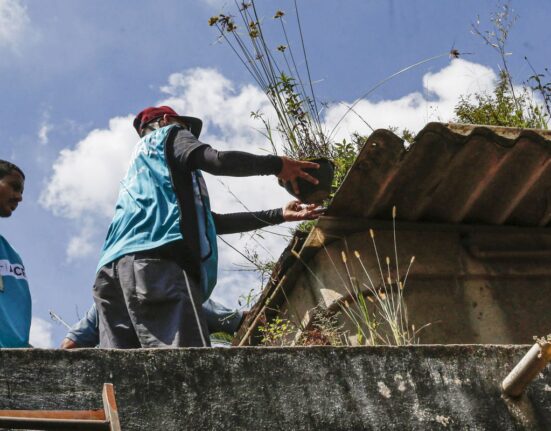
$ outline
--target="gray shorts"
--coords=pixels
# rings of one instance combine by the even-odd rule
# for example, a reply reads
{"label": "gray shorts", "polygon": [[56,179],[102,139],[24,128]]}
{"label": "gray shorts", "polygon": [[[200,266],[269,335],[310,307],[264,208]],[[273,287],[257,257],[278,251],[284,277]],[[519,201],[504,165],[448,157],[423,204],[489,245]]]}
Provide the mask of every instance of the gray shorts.
{"label": "gray shorts", "polygon": [[202,313],[202,299],[196,282],[187,276],[184,270],[174,261],[157,257],[153,254],[145,252],[127,255],[101,268],[96,277],[93,292],[99,318],[100,348],[202,347],[210,345],[205,318]]}

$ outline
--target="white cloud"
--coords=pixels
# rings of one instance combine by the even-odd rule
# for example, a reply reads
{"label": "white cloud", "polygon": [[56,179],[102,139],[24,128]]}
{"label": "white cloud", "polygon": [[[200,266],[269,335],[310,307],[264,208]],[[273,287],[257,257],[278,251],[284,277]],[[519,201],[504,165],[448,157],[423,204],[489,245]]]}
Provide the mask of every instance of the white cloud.
{"label": "white cloud", "polygon": [[[120,180],[124,174],[132,149],[137,139],[132,123],[132,116],[112,118],[107,129],[94,130],[72,148],[62,150],[53,168],[53,174],[41,196],[41,203],[59,216],[79,221],[79,229],[70,241],[67,251],[70,259],[96,255],[112,214]],[[250,85],[238,86],[213,69],[196,68],[170,75],[167,85],[160,89],[164,97],[154,104],[171,106],[180,114],[201,117],[205,123],[201,140],[220,150],[237,149],[261,154],[270,150],[267,140],[256,130],[262,126],[250,116],[250,112],[260,110],[270,115],[272,112],[265,96],[257,87]],[[485,66],[461,60],[455,60],[439,71],[426,74],[423,79],[424,93],[414,92],[397,99],[373,102],[363,99],[354,109],[375,128],[385,128],[389,126],[419,130],[429,121],[449,121],[453,116],[453,109],[461,94],[492,89],[497,75]],[[282,205],[291,198],[277,183],[275,177],[237,178],[206,176],[214,211],[219,213],[244,211],[243,204],[251,210],[274,208]],[[235,251],[220,242],[220,281],[214,295],[230,305],[236,305],[237,297],[258,284],[253,274],[234,271],[236,262],[246,263]],[[236,249],[243,250],[247,246],[254,246],[263,258],[272,254],[276,260],[287,242],[283,237],[267,234],[257,243],[246,234],[226,237]],[[352,132],[369,133],[367,126],[353,114],[349,114],[341,124],[336,134],[335,139],[348,138]],[[329,130],[346,109],[344,105],[335,104],[326,109],[325,124]],[[286,234],[282,227],[274,227],[269,229]],[[243,202],[237,202],[227,187]]]}
{"label": "white cloud", "polygon": [[66,251],[67,259],[69,263],[76,259],[83,258],[97,254],[97,250],[101,245],[98,240],[103,231],[99,229],[97,220],[96,222],[93,217],[84,217],[79,222],[79,228],[77,233],[70,238]]}
{"label": "white cloud", "polygon": [[17,49],[23,38],[29,26],[30,20],[27,14],[26,8],[22,5],[20,0],[0,0],[0,47],[8,47],[13,49]]}
{"label": "white cloud", "polygon": [[[340,124],[335,135],[336,140],[347,138],[355,131],[368,135],[371,131],[362,118],[375,129],[380,128],[395,127],[418,131],[427,123],[433,121],[439,121],[446,122],[452,120],[454,116],[453,110],[459,99],[459,96],[482,91],[491,91],[494,87],[497,77],[493,70],[485,66],[460,59],[455,59],[447,66],[435,73],[427,73],[423,78],[424,93],[414,92],[394,100],[384,100],[373,102],[366,100],[362,100],[355,106],[354,110],[358,115],[350,112]],[[327,110],[325,119],[329,131],[333,127],[347,110],[346,105],[333,105]],[[347,102],[348,106],[353,102]]]}
{"label": "white cloud", "polygon": [[40,202],[45,208],[49,209],[56,215],[72,219],[78,219],[84,216],[91,217],[101,216],[106,217],[112,215],[117,194],[119,182],[124,175],[132,149],[136,141],[136,135],[132,125],[132,116],[126,117],[117,117],[110,120],[108,129],[94,130],[90,133],[72,149],[62,149],[53,167],[53,173],[41,195]]}
{"label": "white cloud", "polygon": [[40,348],[54,348],[53,337],[53,327],[51,323],[41,318],[33,316],[31,321],[30,338],[29,342],[32,346]]}
{"label": "white cloud", "polygon": [[452,115],[455,104],[461,95],[469,94],[493,90],[496,82],[497,76],[493,70],[485,66],[467,61],[462,59],[455,59],[451,61],[450,65],[435,73],[427,73],[423,78],[423,85],[429,92],[437,97],[440,105],[445,102],[447,115]]}
{"label": "white cloud", "polygon": [[49,140],[48,135],[51,130],[51,125],[46,122],[43,122],[40,126],[38,133],[38,137],[40,144],[45,145],[47,144]]}
{"label": "white cloud", "polygon": [[258,87],[247,85],[237,89],[235,85],[217,71],[213,69],[196,68],[189,70],[184,73],[177,73],[170,75],[168,85],[160,88],[168,97],[159,102],[173,107],[177,112],[202,118],[204,123],[204,130],[201,138],[214,145],[213,138],[226,148],[263,147],[267,149],[265,141],[256,129],[260,126],[259,122],[251,118],[251,112],[260,110],[269,113],[269,104],[264,94]]}
{"label": "white cloud", "polygon": [[53,127],[49,120],[50,118],[49,113],[48,111],[44,111],[40,124],[38,132],[38,139],[40,144],[44,145],[48,144],[49,140],[48,136]]}

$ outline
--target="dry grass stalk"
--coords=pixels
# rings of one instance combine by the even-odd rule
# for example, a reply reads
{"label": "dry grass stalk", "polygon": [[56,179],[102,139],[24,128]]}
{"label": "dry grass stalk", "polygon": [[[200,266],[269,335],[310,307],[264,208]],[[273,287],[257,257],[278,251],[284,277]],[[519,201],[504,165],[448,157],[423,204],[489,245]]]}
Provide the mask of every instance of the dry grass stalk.
{"label": "dry grass stalk", "polygon": [[[347,253],[341,251],[341,259],[345,268],[347,279],[339,276],[347,293],[346,300],[339,304],[343,313],[356,329],[358,343],[369,345],[405,345],[419,343],[418,333],[426,326],[416,330],[414,326],[409,324],[407,309],[404,299],[404,292],[408,276],[415,257],[411,256],[403,281],[400,277],[396,233],[396,208],[394,207],[392,212],[393,222],[393,235],[395,260],[393,269],[391,257],[386,256],[384,260],[386,267],[383,271],[383,266],[375,238],[375,232],[371,228],[369,233],[377,263],[380,281],[373,279],[362,259],[359,251],[355,250],[353,254],[367,282],[358,287],[357,279],[353,277]],[[334,268],[338,271],[337,267],[331,259]]]}

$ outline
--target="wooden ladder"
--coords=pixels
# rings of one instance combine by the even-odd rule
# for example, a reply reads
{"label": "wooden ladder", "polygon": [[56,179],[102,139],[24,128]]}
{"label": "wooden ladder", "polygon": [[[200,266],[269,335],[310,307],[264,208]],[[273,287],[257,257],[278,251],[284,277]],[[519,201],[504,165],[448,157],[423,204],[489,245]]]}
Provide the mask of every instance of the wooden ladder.
{"label": "wooden ladder", "polygon": [[102,395],[103,401],[103,409],[89,410],[0,410],[0,428],[43,430],[90,430],[121,431],[118,413],[113,385],[109,383],[104,383]]}

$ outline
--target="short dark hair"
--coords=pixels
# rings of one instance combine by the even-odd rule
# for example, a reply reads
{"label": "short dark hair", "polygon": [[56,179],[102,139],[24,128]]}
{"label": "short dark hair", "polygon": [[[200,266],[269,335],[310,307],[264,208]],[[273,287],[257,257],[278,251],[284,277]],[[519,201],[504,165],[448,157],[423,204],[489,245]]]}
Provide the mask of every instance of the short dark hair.
{"label": "short dark hair", "polygon": [[3,160],[0,159],[0,179],[7,175],[8,175],[14,171],[16,171],[20,173],[23,178],[25,180],[25,176],[23,172],[19,167],[12,163],[7,161]]}

